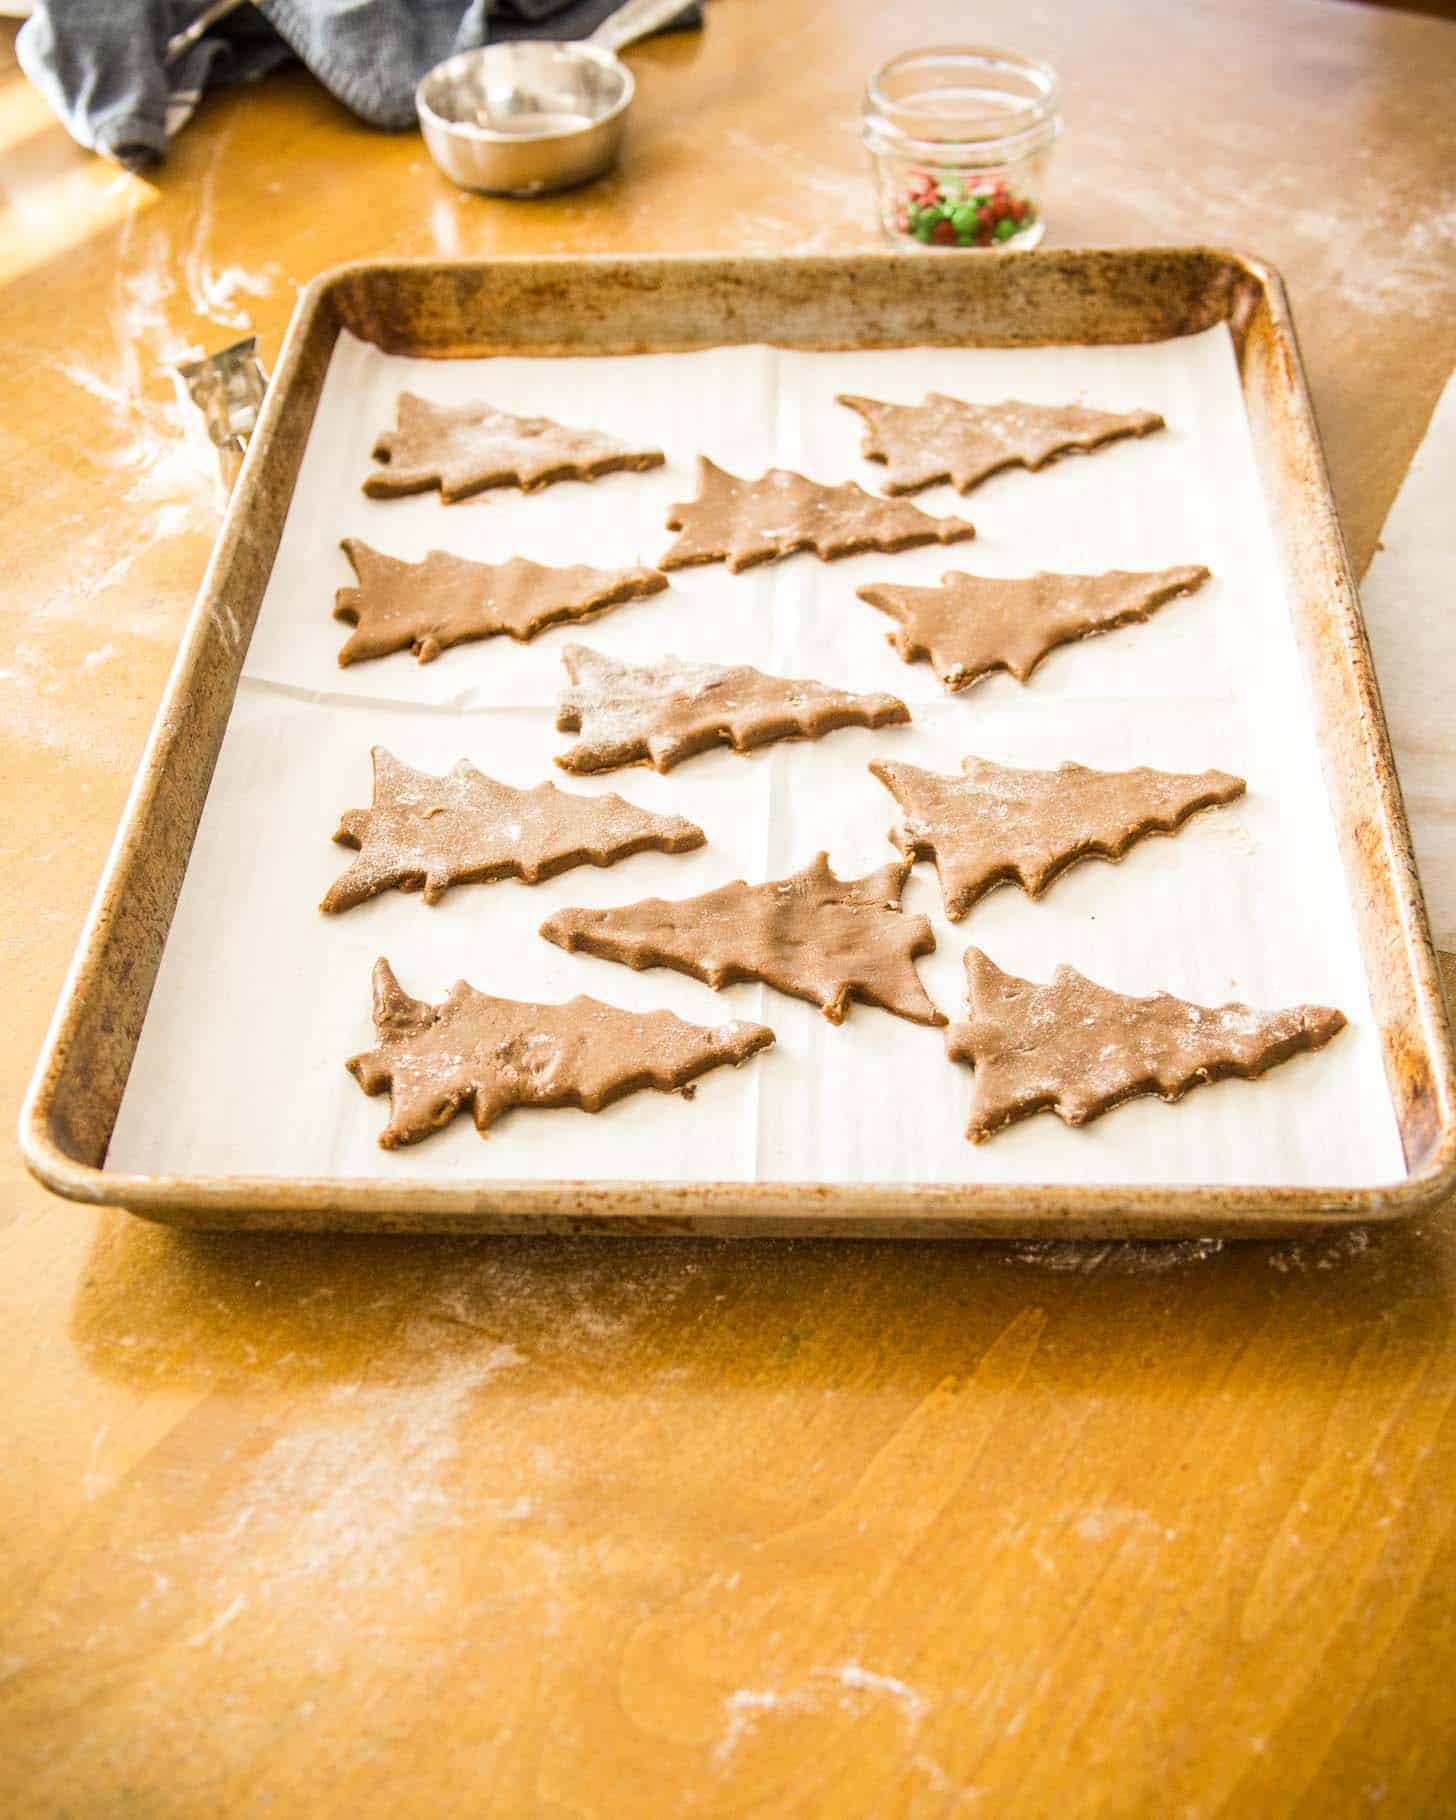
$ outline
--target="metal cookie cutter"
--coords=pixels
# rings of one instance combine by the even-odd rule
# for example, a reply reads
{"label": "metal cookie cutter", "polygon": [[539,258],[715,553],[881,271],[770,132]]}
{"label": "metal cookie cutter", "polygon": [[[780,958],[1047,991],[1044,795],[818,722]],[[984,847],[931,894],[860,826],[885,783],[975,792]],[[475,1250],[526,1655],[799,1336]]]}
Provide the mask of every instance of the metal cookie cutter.
{"label": "metal cookie cutter", "polygon": [[266,391],[267,375],[257,352],[256,336],[248,336],[216,354],[176,366],[178,393],[185,407],[200,414],[209,441],[216,451],[223,493],[232,491]]}

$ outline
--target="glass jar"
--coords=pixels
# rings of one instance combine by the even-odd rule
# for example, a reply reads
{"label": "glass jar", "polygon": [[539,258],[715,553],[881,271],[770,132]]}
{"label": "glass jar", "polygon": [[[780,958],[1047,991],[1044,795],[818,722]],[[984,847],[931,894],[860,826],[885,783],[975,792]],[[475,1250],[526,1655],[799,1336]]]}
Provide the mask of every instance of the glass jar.
{"label": "glass jar", "polygon": [[875,167],[881,223],[888,240],[898,247],[1012,249],[1032,248],[1042,239],[1044,189],[1052,149],[1061,130],[1059,79],[1049,66],[1033,59],[979,47],[940,47],[902,54],[879,68],[867,86],[863,110],[863,136]]}

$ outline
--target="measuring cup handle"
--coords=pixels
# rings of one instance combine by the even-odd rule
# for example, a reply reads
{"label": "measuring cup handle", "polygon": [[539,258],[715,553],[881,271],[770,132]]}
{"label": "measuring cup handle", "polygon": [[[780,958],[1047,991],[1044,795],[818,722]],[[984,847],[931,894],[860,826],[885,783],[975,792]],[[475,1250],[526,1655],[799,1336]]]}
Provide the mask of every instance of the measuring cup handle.
{"label": "measuring cup handle", "polygon": [[599,26],[587,41],[609,51],[616,52],[662,28],[685,10],[688,0],[627,0]]}

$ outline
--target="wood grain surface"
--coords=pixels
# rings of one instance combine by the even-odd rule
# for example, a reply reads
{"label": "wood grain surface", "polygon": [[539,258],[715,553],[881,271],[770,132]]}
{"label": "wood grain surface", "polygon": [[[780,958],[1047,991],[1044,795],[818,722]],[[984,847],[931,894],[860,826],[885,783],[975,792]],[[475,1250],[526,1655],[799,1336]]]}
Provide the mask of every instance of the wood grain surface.
{"label": "wood grain surface", "polygon": [[[59,1204],[30,1182],[8,1143],[0,1177],[0,1364],[7,1396],[0,1601],[0,1800],[11,1815],[1267,1815],[1446,1814],[1456,1807],[1456,1548],[1453,1544],[1456,1247],[1446,1215],[1392,1232],[1277,1245],[968,1246],[208,1239]],[[451,191],[415,140],[362,128],[299,71],[209,98],[163,167],[133,178],[76,150],[0,47],[0,448],[7,607],[0,679],[7,1102],[18,1103],[217,525],[211,479],[180,438],[167,364],[255,327],[271,358],[300,283],[350,256],[564,250],[857,248],[876,232],[855,124],[861,79],[887,53],[967,32],[954,0],[713,0],[706,32],[633,49],[640,98],[623,169],[589,191],[526,205]],[[1068,124],[1049,213],[1051,244],[1224,241],[1270,257],[1289,279],[1345,527],[1363,568],[1456,352],[1456,25],[1317,2],[1028,8],[987,0],[973,35],[1049,56],[1065,74]]]}

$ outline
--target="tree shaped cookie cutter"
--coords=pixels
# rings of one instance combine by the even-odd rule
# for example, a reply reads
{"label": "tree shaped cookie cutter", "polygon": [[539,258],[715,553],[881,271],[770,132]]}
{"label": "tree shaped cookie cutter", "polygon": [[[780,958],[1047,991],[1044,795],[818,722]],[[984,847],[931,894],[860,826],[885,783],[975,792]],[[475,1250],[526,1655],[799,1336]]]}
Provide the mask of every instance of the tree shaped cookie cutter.
{"label": "tree shaped cookie cutter", "polygon": [[215,455],[219,470],[220,494],[225,498],[235,485],[252,431],[256,425],[268,383],[268,376],[257,352],[257,336],[248,336],[215,354],[175,366],[174,381],[189,433],[200,427]]}

